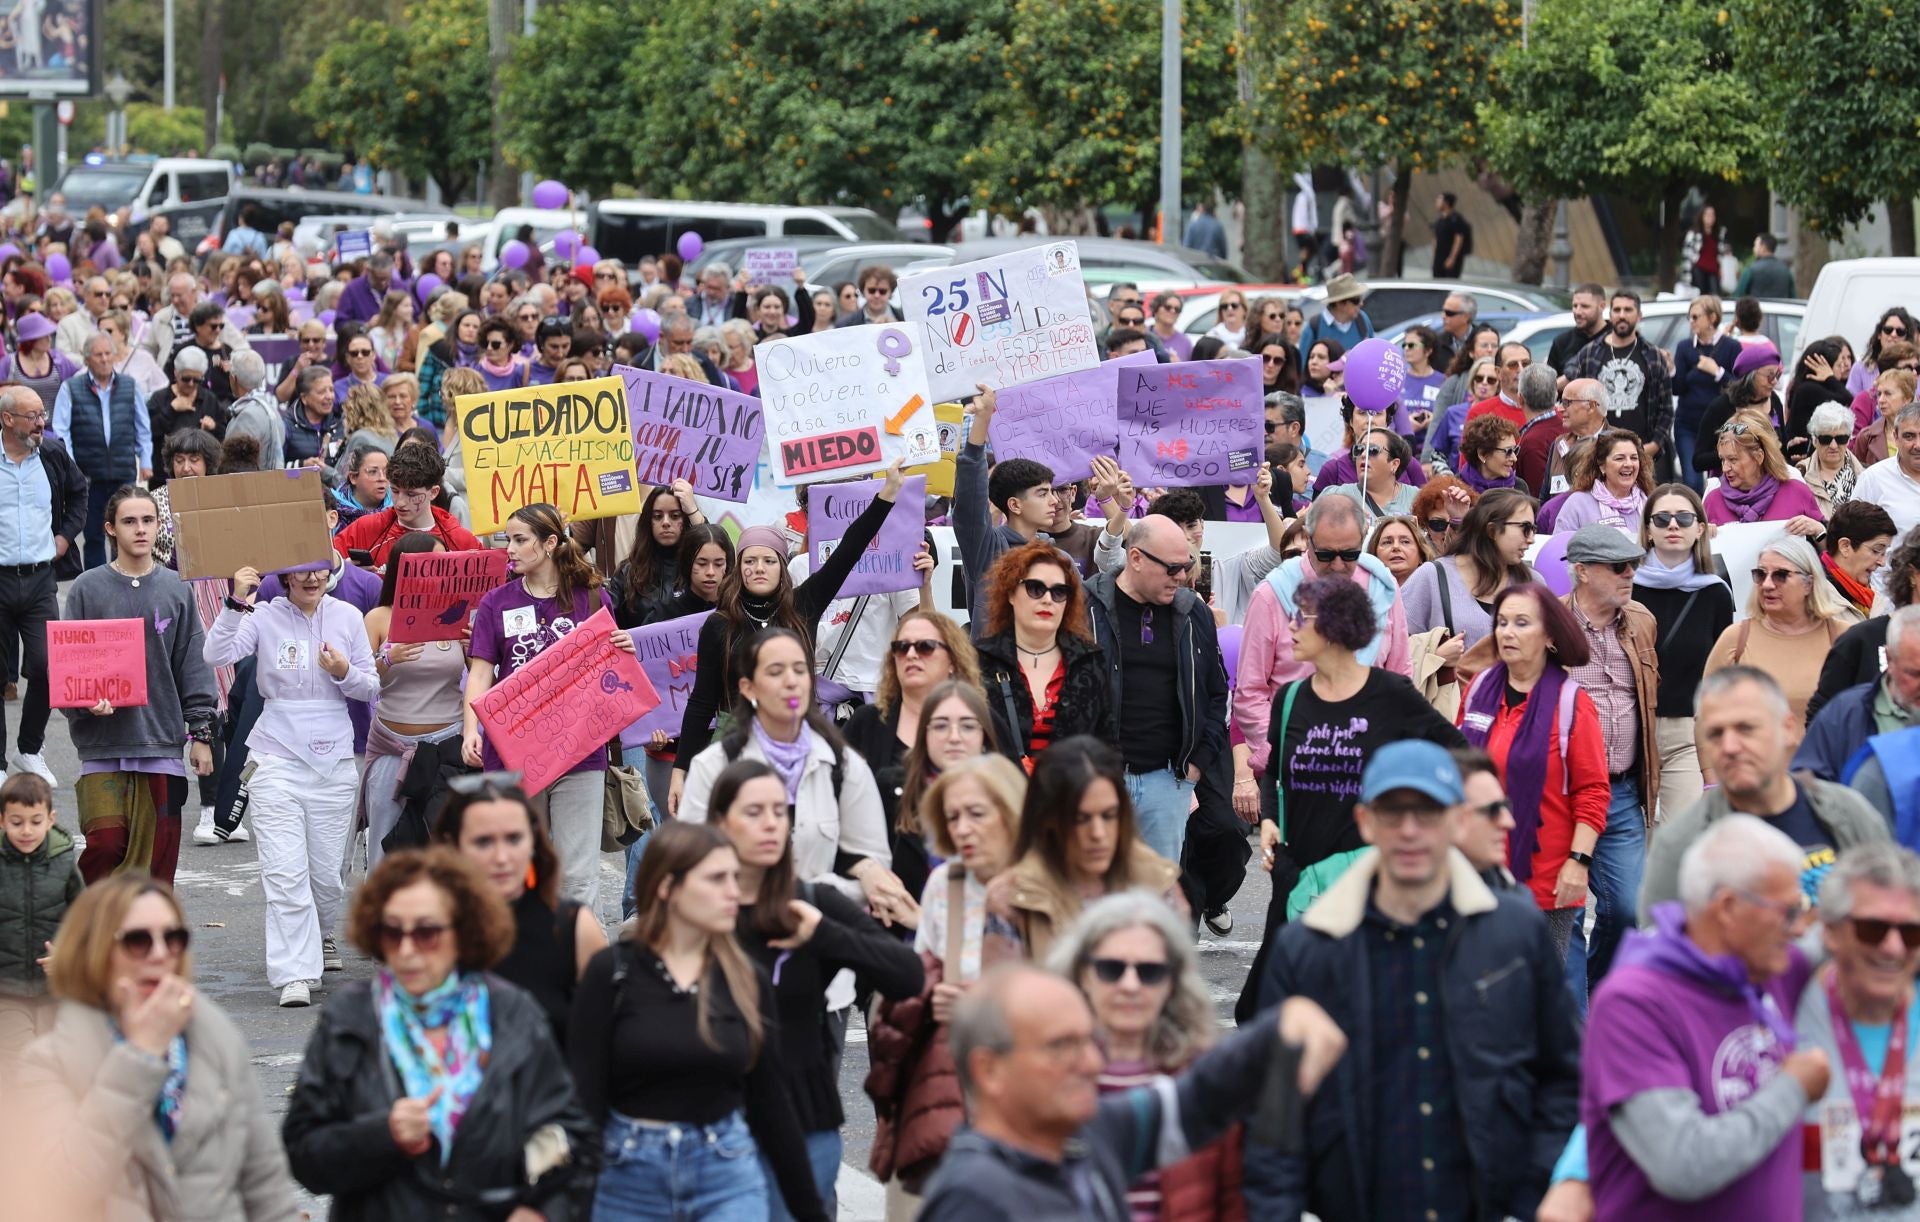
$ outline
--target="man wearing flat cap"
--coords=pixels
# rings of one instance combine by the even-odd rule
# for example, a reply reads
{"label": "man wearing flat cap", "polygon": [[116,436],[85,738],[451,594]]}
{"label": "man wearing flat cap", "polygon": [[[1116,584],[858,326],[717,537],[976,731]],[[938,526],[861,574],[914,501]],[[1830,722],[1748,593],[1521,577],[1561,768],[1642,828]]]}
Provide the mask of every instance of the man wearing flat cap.
{"label": "man wearing flat cap", "polygon": [[[1608,757],[1611,791],[1607,825],[1595,847],[1589,869],[1597,919],[1584,956],[1569,954],[1569,981],[1577,997],[1604,977],[1624,932],[1633,926],[1645,859],[1648,831],[1658,798],[1661,756],[1656,727],[1658,673],[1656,620],[1648,609],[1633,599],[1634,574],[1646,555],[1634,537],[1615,527],[1593,523],[1574,533],[1565,550],[1573,589],[1564,599],[1587,638],[1592,657],[1586,665],[1569,668],[1569,673],[1591,697],[1599,713]],[[1572,947],[1581,947],[1581,930],[1576,926]]]}

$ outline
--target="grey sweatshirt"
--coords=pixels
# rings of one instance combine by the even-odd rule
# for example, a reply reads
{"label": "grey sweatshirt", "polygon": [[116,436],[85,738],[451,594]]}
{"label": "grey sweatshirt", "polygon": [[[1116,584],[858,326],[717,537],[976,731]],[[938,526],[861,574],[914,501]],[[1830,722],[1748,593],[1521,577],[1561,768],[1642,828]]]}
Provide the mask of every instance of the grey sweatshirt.
{"label": "grey sweatshirt", "polygon": [[64,620],[140,619],[146,622],[147,705],[117,709],[110,715],[98,718],[85,709],[64,709],[77,755],[83,761],[122,758],[179,758],[189,725],[212,720],[217,706],[214,673],[203,657],[203,633],[191,589],[171,570],[159,568],[139,579],[139,587],[109,566],[86,571],[70,587],[63,610]]}

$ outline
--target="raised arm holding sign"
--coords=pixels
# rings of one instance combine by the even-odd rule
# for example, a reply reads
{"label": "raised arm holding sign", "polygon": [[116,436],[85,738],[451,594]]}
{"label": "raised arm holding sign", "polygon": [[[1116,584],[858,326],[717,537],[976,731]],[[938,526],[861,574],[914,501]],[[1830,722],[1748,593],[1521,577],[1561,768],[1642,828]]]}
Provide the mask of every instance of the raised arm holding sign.
{"label": "raised arm holding sign", "polygon": [[926,325],[929,376],[933,395],[941,401],[967,399],[981,383],[994,389],[1095,366],[1100,359],[1075,242],[1055,241],[989,258],[902,277],[897,297],[907,320]]}
{"label": "raised arm holding sign", "polygon": [[479,536],[496,532],[516,509],[542,502],[556,505],[569,520],[601,518],[639,512],[640,506],[625,383],[616,376],[585,381],[528,387],[461,397],[456,401],[473,532]]}
{"label": "raised arm holding sign", "polygon": [[1120,376],[1121,466],[1140,483],[1149,487],[1201,486],[1255,483],[1264,448],[1262,379],[1259,358],[1181,363],[1126,370]]}

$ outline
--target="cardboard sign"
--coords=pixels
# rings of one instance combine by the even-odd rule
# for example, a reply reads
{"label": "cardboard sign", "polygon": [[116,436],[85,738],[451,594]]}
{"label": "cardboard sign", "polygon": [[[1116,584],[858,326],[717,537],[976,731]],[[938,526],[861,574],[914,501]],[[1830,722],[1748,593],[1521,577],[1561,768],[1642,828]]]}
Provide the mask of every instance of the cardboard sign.
{"label": "cardboard sign", "polygon": [[521,771],[524,789],[531,794],[543,790],[661,701],[637,658],[611,644],[614,620],[604,607],[493,688],[474,705],[488,743],[508,767]]}
{"label": "cardboard sign", "polygon": [[175,559],[180,576],[187,581],[230,577],[242,567],[253,567],[263,574],[331,567],[332,551],[321,471],[315,468],[292,468],[284,470],[239,473],[170,480],[167,489],[175,539]]}
{"label": "cardboard sign", "polygon": [[336,264],[343,264],[358,258],[365,258],[372,254],[372,231],[365,229],[354,230],[340,231],[335,234]]}
{"label": "cardboard sign", "polygon": [[474,534],[483,536],[497,531],[513,512],[529,504],[551,503],[573,521],[637,513],[641,505],[634,469],[634,446],[623,379],[610,376],[586,381],[520,388],[461,397],[455,402]]}
{"label": "cardboard sign", "polygon": [[795,247],[751,248],[745,252],[743,269],[751,284],[764,285],[790,280],[799,264],[798,251]]}
{"label": "cardboard sign", "polygon": [[507,580],[507,554],[502,549],[472,551],[404,553],[398,557],[400,568],[397,579],[388,639],[394,643],[421,643],[461,639],[481,598]]}
{"label": "cardboard sign", "polygon": [[940,456],[936,462],[906,469],[906,474],[924,476],[927,495],[951,497],[954,493],[957,458],[968,429],[970,412],[962,403],[942,403],[935,406]]}
{"label": "cardboard sign", "polygon": [[990,258],[902,277],[896,299],[908,321],[925,324],[929,347],[928,370],[933,395],[940,400],[965,400],[976,394],[977,384],[998,388],[1095,366],[1100,360],[1075,242],[1065,239]]}
{"label": "cardboard sign", "polygon": [[939,457],[937,421],[926,380],[926,332],[915,323],[833,329],[766,342],[755,349],[774,482],[784,487],[873,473],[902,458],[909,465],[931,463]]}
{"label": "cardboard sign", "polygon": [[624,383],[632,431],[637,477],[641,486],[669,485],[676,479],[688,479],[697,494],[743,504],[753,489],[757,464],[764,448],[765,421],[760,399],[703,383],[617,364],[612,370]]}
{"label": "cardboard sign", "polygon": [[[907,478],[891,511],[840,589],[840,599],[918,589],[922,576],[912,566],[924,536],[926,480],[918,476]],[[812,572],[818,572],[832,554],[850,524],[871,506],[884,484],[883,478],[853,483],[811,486],[808,495],[808,542]]]}
{"label": "cardboard sign", "polygon": [[91,708],[104,699],[117,708],[143,706],[148,702],[145,647],[146,621],[139,619],[49,621],[47,625],[49,704],[55,708]]}
{"label": "cardboard sign", "polygon": [[1118,449],[1119,429],[1117,398],[1122,368],[1155,365],[1158,360],[1150,349],[1087,369],[1000,389],[988,432],[996,461],[1022,457],[1042,462],[1053,470],[1056,484],[1088,477],[1093,456],[1113,457]]}
{"label": "cardboard sign", "polygon": [[1121,435],[1120,464],[1141,487],[1254,484],[1264,451],[1262,375],[1258,357],[1235,360],[1178,363],[1128,369],[1120,375],[1118,401]]}
{"label": "cardboard sign", "polygon": [[661,702],[621,732],[622,747],[637,750],[650,745],[655,731],[664,731],[670,739],[679,736],[685,709],[695,682],[699,633],[712,610],[631,630],[637,656]]}

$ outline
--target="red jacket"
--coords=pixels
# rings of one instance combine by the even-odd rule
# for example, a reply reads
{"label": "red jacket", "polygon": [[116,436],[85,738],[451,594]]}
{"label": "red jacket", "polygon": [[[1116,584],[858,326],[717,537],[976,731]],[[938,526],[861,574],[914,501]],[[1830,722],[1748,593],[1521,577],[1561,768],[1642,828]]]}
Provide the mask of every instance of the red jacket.
{"label": "red jacket", "polygon": [[1518,405],[1509,403],[1497,395],[1474,403],[1469,409],[1462,424],[1469,423],[1485,415],[1494,414],[1507,420],[1517,428],[1523,426],[1526,419],[1525,410]]}
{"label": "red jacket", "polygon": [[[1611,793],[1606,746],[1596,707],[1584,690],[1575,693],[1573,726],[1567,740],[1572,775],[1563,771],[1557,710],[1549,728],[1545,791],[1541,800],[1537,838],[1528,886],[1542,911],[1553,911],[1556,883],[1571,846],[1575,825],[1584,824],[1604,833]],[[1505,784],[1508,754],[1532,696],[1511,709],[1503,701],[1485,746]]]}
{"label": "red jacket", "polygon": [[[388,508],[358,519],[334,536],[333,546],[341,556],[350,558],[350,550],[362,549],[371,553],[376,566],[384,566],[394,542],[412,529],[399,524],[396,509]],[[450,514],[437,507],[432,507],[434,522],[432,532],[441,538],[449,551],[479,550],[482,546],[479,540]]]}

